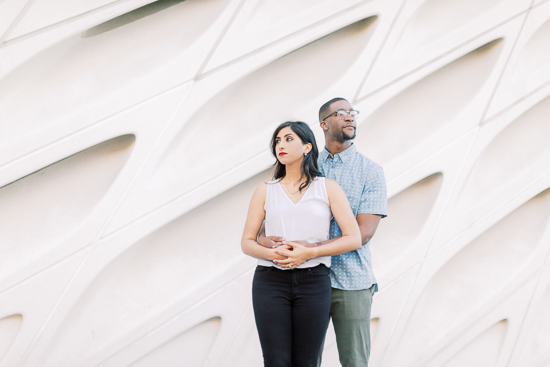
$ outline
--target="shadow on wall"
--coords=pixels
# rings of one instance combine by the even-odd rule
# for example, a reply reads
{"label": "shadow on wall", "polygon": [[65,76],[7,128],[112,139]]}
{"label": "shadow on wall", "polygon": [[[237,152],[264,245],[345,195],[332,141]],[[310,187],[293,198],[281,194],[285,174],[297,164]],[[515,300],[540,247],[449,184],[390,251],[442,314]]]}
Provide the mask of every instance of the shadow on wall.
{"label": "shadow on wall", "polygon": [[149,16],[185,1],[186,0],[159,0],[125,14],[119,16],[101,24],[89,29],[81,34],[81,37],[86,38],[95,36],[123,26]]}

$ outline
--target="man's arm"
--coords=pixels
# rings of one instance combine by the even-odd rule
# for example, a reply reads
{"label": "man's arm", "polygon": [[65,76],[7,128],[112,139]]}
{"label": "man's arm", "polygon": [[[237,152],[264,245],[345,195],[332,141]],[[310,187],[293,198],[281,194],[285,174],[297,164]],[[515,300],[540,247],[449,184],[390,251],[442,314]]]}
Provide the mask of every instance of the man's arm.
{"label": "man's arm", "polygon": [[265,220],[262,224],[260,231],[257,238],[257,243],[264,247],[269,248],[275,248],[282,245],[285,240],[283,237],[275,236],[265,236]]}
{"label": "man's arm", "polygon": [[[387,192],[384,172],[382,167],[376,166],[372,173],[373,178],[371,183],[363,188],[363,192],[359,204],[358,210],[361,214],[357,214],[356,218],[361,234],[362,246],[368,243],[374,235],[376,231],[381,218],[386,217],[387,207]],[[320,246],[328,244],[339,238],[340,237],[335,237],[335,238],[309,245],[310,246]],[[368,214],[364,212],[369,212],[380,213],[378,214]]]}
{"label": "man's arm", "polygon": [[[374,235],[376,231],[380,221],[382,215],[374,214],[358,214],[356,217],[359,227],[361,233],[362,245],[364,245],[368,243]],[[340,237],[340,236],[334,238],[320,242],[305,245],[305,244],[301,243],[306,241],[292,241],[297,242],[308,247],[312,247],[325,245],[330,243],[334,241]]]}
{"label": "man's arm", "polygon": [[[293,264],[293,266],[297,266],[306,261],[308,259],[302,258],[304,251],[298,251],[300,246],[295,246],[296,244],[305,247],[315,247],[327,245],[341,238],[343,236],[339,236],[334,238],[320,242],[314,243],[308,243],[305,241],[290,241],[293,248],[291,251],[286,250],[284,251],[276,251],[276,253],[288,257],[284,260],[280,261],[276,261],[276,263],[282,266],[289,264]],[[371,214],[359,214],[356,218],[361,236],[361,245],[367,244],[374,235],[381,219],[381,215]]]}
{"label": "man's arm", "polygon": [[359,227],[361,234],[362,242],[362,246],[368,243],[374,235],[380,222],[381,216],[376,214],[358,214],[356,217]]}

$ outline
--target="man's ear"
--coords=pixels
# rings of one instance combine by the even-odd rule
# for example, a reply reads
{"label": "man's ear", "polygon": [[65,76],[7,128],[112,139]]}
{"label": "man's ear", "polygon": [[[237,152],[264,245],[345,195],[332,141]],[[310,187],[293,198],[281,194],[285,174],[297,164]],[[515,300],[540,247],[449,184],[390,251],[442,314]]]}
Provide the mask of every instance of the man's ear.
{"label": "man's ear", "polygon": [[328,130],[328,127],[325,121],[324,121],[320,122],[320,124],[321,128],[325,131]]}

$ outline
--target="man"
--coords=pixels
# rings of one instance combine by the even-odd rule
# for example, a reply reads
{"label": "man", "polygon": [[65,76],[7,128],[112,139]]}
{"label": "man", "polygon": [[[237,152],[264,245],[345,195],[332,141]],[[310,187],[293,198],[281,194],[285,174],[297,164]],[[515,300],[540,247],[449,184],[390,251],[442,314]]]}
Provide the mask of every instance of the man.
{"label": "man", "polygon": [[[358,223],[361,233],[363,245],[360,249],[332,257],[331,273],[332,293],[330,314],[335,331],[340,363],[345,367],[367,367],[370,354],[370,314],[373,295],[377,288],[376,279],[373,272],[369,242],[375,233],[380,220],[387,215],[387,198],[384,174],[381,167],[357,151],[352,141],[356,135],[356,122],[355,117],[358,113],[346,99],[334,98],[324,104],[319,111],[319,121],[325,137],[325,149],[320,153],[318,161],[319,169],[327,178],[337,181],[345,192]],[[280,261],[279,265],[291,264],[295,265],[301,261],[296,259],[301,251],[281,251],[281,255],[289,256],[287,260]],[[274,247],[285,239],[274,237],[258,239],[261,244],[268,247]],[[333,218],[330,231],[330,239],[336,238],[342,234],[338,225]],[[298,241],[305,246],[317,246],[329,243],[331,239],[315,244],[309,244]]]}

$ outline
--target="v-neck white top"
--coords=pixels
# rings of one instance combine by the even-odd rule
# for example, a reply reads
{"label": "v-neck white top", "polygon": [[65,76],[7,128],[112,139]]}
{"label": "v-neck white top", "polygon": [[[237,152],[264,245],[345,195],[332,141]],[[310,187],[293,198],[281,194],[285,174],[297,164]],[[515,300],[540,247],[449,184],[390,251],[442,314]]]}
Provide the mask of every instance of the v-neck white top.
{"label": "v-neck white top", "polygon": [[[303,240],[313,243],[327,240],[329,236],[330,224],[332,216],[324,177],[318,177],[313,180],[298,203],[293,203],[286,193],[278,180],[268,182],[265,204],[265,230],[266,236],[281,236],[288,241]],[[330,255],[309,260],[296,268],[307,268],[323,264],[329,267],[331,259]],[[258,265],[267,266],[274,266],[280,269],[289,270],[288,268],[283,268],[268,260],[258,260]]]}

